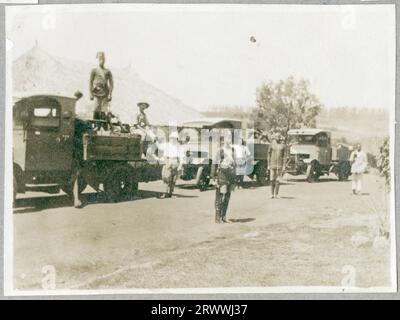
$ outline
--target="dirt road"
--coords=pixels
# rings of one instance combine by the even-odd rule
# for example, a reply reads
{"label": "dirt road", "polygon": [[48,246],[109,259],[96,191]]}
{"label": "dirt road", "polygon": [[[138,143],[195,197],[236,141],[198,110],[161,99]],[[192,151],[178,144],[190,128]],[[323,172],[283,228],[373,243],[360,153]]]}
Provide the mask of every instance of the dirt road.
{"label": "dirt road", "polygon": [[345,275],[342,271],[345,265],[355,269],[357,287],[390,286],[390,253],[389,242],[377,242],[379,214],[388,209],[381,179],[374,175],[366,175],[362,196],[352,196],[350,182],[339,182],[335,179],[323,178],[317,183],[310,184],[299,178],[290,177],[281,188],[281,199],[269,200],[269,187],[259,187],[249,181],[244,188],[233,193],[228,215],[232,224],[214,224],[214,190],[200,192],[182,181],[178,182],[175,198],[160,200],[155,198],[164,187],[161,182],[140,185],[139,198],[120,203],[104,203],[100,196],[86,192],[85,197],[88,204],[84,209],[68,208],[68,201],[65,195],[26,194],[19,199],[14,214],[14,273],[15,287],[22,290],[41,289],[43,266],[55,266],[57,289],[159,288],[301,286],[340,286]]}

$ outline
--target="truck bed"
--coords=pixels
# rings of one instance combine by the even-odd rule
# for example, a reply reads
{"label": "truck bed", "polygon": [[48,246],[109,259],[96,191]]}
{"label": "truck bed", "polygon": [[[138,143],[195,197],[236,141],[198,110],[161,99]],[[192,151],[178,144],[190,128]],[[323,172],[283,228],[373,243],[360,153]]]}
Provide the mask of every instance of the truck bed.
{"label": "truck bed", "polygon": [[254,146],[254,159],[257,160],[267,160],[268,158],[268,154],[269,144],[259,143],[255,143]]}
{"label": "truck bed", "polygon": [[134,161],[141,160],[142,151],[141,150],[141,141],[140,136],[128,134],[112,134],[102,135],[95,133],[83,134],[83,159],[86,161],[102,161],[100,160],[109,161]]}

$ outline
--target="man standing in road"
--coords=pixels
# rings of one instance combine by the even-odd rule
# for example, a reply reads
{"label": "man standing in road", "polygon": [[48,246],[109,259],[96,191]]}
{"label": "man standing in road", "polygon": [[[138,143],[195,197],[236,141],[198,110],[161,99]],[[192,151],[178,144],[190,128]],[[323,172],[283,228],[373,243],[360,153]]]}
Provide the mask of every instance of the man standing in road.
{"label": "man standing in road", "polygon": [[282,177],[285,169],[286,159],[286,145],[282,143],[283,139],[282,135],[278,133],[274,133],[272,137],[272,141],[269,148],[268,153],[268,166],[270,171],[271,189],[271,199],[278,198],[281,177]]}
{"label": "man standing in road", "polygon": [[235,186],[236,174],[235,152],[232,143],[232,138],[231,134],[225,134],[224,139],[223,146],[217,151],[217,155],[213,161],[211,172],[211,176],[216,182],[216,187],[215,208],[216,212],[215,221],[217,223],[228,223],[226,216],[231,194]]}
{"label": "man standing in road", "polygon": [[163,152],[163,157],[161,158],[165,163],[162,169],[162,179],[167,186],[165,194],[161,195],[159,199],[171,198],[173,193],[176,182],[178,178],[179,173],[182,169],[183,163],[183,157],[180,146],[178,142],[178,132],[174,131],[170,134],[168,143],[165,143],[163,147],[160,146]]}
{"label": "man standing in road", "polygon": [[350,157],[350,161],[352,165],[351,168],[352,178],[352,190],[354,195],[359,194],[361,193],[362,183],[362,177],[367,167],[367,157],[366,153],[362,150],[361,144],[358,144],[355,150],[351,153]]}
{"label": "man standing in road", "polygon": [[113,77],[111,71],[105,68],[105,56],[104,52],[98,52],[96,56],[99,62],[99,67],[92,70],[90,77],[90,85],[89,89],[90,93],[90,100],[96,99],[96,105],[93,117],[95,121],[96,120],[100,120],[107,121],[107,117],[109,110],[109,103],[112,99],[113,85]]}

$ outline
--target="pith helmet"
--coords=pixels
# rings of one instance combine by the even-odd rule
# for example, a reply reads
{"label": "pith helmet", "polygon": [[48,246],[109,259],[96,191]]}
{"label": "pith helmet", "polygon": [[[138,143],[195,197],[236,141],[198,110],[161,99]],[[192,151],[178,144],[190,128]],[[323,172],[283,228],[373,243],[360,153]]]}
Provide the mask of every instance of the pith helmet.
{"label": "pith helmet", "polygon": [[149,108],[150,104],[149,106],[149,103],[145,102],[138,102],[137,105],[138,107],[142,107],[146,109]]}

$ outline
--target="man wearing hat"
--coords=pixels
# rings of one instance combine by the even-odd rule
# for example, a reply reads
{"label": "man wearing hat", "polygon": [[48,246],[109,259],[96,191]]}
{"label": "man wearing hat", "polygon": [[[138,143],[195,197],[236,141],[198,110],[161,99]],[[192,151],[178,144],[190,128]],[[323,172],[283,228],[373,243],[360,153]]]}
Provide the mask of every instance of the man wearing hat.
{"label": "man wearing hat", "polygon": [[285,169],[286,159],[286,145],[282,143],[283,139],[282,135],[278,133],[274,133],[272,137],[272,141],[269,147],[268,152],[268,166],[270,171],[271,187],[271,199],[278,198],[280,183],[281,178]]}
{"label": "man wearing hat", "polygon": [[109,111],[109,103],[112,99],[113,83],[113,77],[111,71],[105,68],[105,56],[104,52],[98,52],[96,57],[99,62],[99,67],[92,70],[90,77],[90,88],[89,88],[91,100],[96,99],[96,105],[93,117],[96,120],[102,120],[107,121],[107,115]]}
{"label": "man wearing hat", "polygon": [[211,171],[211,176],[216,184],[215,207],[215,223],[229,223],[226,217],[230,199],[231,197],[231,192],[235,189],[236,175],[236,162],[237,158],[235,150],[231,143],[233,139],[231,134],[225,134],[223,138],[223,144],[217,152],[213,160]]}
{"label": "man wearing hat", "polygon": [[149,103],[145,102],[138,102],[137,105],[139,109],[139,112],[136,118],[137,121],[136,122],[137,127],[144,129],[147,129],[150,125],[146,113],[145,115],[145,111],[148,107],[149,109]]}
{"label": "man wearing hat", "polygon": [[366,171],[368,163],[367,155],[362,149],[362,148],[361,144],[357,144],[356,149],[352,152],[350,156],[351,170],[353,180],[352,183],[352,190],[354,195],[359,195],[361,194],[362,182],[363,173]]}
{"label": "man wearing hat", "polygon": [[173,193],[174,189],[179,173],[182,169],[183,163],[183,156],[182,151],[178,142],[178,132],[174,131],[170,134],[168,143],[165,143],[162,149],[163,153],[163,157],[161,158],[165,163],[162,169],[162,179],[167,186],[166,191],[160,198],[162,199],[167,198],[171,198]]}
{"label": "man wearing hat", "polygon": [[155,142],[156,137],[154,133],[152,132],[146,113],[145,115],[145,110],[150,107],[149,103],[145,102],[138,102],[137,105],[139,109],[139,112],[136,117],[136,122],[132,128],[131,133],[137,134],[141,136],[142,146],[142,152],[145,157],[146,153],[148,147],[150,143]]}

